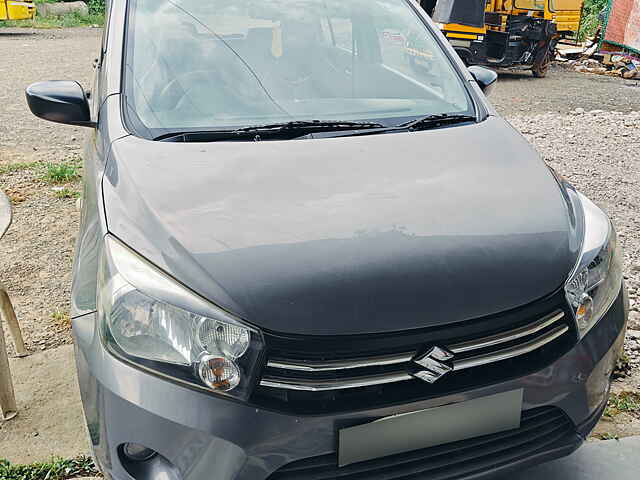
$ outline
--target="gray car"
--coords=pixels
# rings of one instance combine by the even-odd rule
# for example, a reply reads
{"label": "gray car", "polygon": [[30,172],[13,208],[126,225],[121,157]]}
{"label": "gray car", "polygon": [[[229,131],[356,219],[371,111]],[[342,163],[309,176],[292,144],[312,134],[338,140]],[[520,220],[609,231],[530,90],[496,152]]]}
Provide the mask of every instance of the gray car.
{"label": "gray car", "polygon": [[623,344],[628,308],[615,232],[607,214],[545,165],[526,140],[495,112],[485,97],[496,81],[495,73],[479,67],[466,68],[428,17],[411,0],[112,0],[91,95],[72,81],[39,82],[26,89],[29,106],[41,118],[90,128],[85,154],[81,225],[76,247],[72,299],[78,377],[95,460],[106,477],[116,480],[353,480],[476,479],[567,455],[580,446],[604,412],[614,366]]}

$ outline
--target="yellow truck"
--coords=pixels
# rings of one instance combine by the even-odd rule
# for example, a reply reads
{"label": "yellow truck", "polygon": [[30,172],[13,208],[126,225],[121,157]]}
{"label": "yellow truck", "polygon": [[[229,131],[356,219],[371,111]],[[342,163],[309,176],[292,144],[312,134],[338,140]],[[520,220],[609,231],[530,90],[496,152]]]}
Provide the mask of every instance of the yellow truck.
{"label": "yellow truck", "polygon": [[421,0],[420,4],[431,16],[464,61],[470,65],[484,65],[499,68],[511,68],[530,69],[535,77],[545,77],[557,43],[562,38],[573,36],[579,30],[583,0]]}
{"label": "yellow truck", "polygon": [[35,2],[28,0],[0,0],[0,20],[15,20],[32,19],[35,17],[36,9]]}

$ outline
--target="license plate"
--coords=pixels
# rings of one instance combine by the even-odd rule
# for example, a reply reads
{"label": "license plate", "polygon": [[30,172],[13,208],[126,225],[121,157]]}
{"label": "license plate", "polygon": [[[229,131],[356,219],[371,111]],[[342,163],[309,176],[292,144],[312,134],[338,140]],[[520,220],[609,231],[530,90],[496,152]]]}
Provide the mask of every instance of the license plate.
{"label": "license plate", "polygon": [[507,392],[434,408],[387,417],[368,423],[339,430],[339,454],[338,463],[341,467],[354,463],[405,452],[519,428],[521,418],[523,389]]}

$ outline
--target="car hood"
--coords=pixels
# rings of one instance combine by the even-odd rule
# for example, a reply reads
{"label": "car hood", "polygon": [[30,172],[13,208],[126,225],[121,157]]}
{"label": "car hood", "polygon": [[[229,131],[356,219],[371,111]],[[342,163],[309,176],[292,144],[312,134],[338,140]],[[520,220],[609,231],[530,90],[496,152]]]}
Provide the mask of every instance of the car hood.
{"label": "car hood", "polygon": [[577,257],[577,242],[572,237],[568,209],[556,180],[528,143],[503,119],[491,117],[481,123],[419,132],[383,134],[373,136],[284,141],[195,143],[152,142],[131,136],[115,141],[105,172],[103,190],[108,229],[137,252],[204,297],[262,329],[291,334],[328,335],[398,331],[458,322],[516,308],[552,293],[563,284]]}

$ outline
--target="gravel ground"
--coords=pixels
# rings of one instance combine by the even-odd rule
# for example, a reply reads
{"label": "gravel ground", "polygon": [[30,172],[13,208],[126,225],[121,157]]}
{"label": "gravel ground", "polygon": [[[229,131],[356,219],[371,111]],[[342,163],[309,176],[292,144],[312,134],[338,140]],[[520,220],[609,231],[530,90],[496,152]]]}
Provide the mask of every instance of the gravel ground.
{"label": "gravel ground", "polygon": [[640,329],[640,298],[638,298],[640,286],[640,190],[637,186],[640,180],[640,110],[628,114],[598,110],[587,112],[578,109],[578,113],[574,112],[567,115],[552,113],[538,114],[530,116],[509,116],[509,121],[535,146],[547,163],[611,215],[624,253],[625,277],[629,291],[631,310],[631,328]]}
{"label": "gravel ground", "polygon": [[[503,73],[491,99],[499,112],[510,120],[536,147],[548,163],[609,212],[615,223],[625,254],[625,275],[631,298],[631,329],[640,330],[640,188],[640,82],[579,73],[554,65],[546,79],[533,79],[530,74]],[[50,186],[40,181],[41,171],[27,170],[0,175],[0,186],[15,199],[14,224],[3,241],[0,251],[0,276],[12,294],[29,350],[36,351],[71,342],[67,322],[54,312],[67,312],[73,245],[78,226],[78,218],[73,199],[56,199]],[[0,97],[0,166],[18,162],[59,162],[75,158],[80,154],[81,129],[53,124],[35,119],[29,112],[24,101],[23,90],[29,83],[43,79],[76,79],[88,87],[92,72],[91,64],[99,45],[99,31],[95,29],[78,29],[39,31],[33,34],[20,30],[0,29],[0,51],[4,52]],[[629,338],[626,347],[632,367],[630,376],[616,382],[614,391],[640,389],[640,340]],[[640,419],[623,415],[600,427],[603,432],[621,436],[640,432]],[[19,54],[28,50],[29,56]]]}
{"label": "gravel ground", "polygon": [[[509,120],[536,147],[548,164],[609,213],[614,223],[624,254],[624,276],[629,292],[631,313],[625,350],[629,363],[629,375],[614,382],[613,392],[640,391],[640,187],[640,110],[629,113],[599,110],[583,111],[581,106],[568,114],[548,113],[529,115],[508,115]],[[604,417],[593,434],[602,438],[621,437],[640,434],[640,411],[635,414],[623,413],[611,418]],[[635,96],[640,97],[640,88]]]}
{"label": "gravel ground", "polygon": [[[43,172],[41,168],[0,175],[0,187],[14,200],[14,222],[1,242],[0,257],[0,278],[10,291],[23,331],[28,350],[37,351],[72,342],[65,315],[69,308],[70,276],[73,250],[79,217],[74,205],[75,199],[56,199],[52,187],[39,180]],[[99,45],[100,29],[39,30],[36,34],[24,29],[0,29],[0,50],[4,54],[1,62],[0,115],[0,170],[4,165],[27,162],[47,162],[56,163],[79,158],[84,131],[80,128],[55,124],[37,119],[30,113],[24,99],[24,89],[32,82],[49,79],[74,79],[89,87],[92,72],[91,64]]]}
{"label": "gravel ground", "polygon": [[36,119],[28,110],[24,96],[24,90],[30,83],[42,80],[61,79],[77,80],[86,88],[91,87],[92,69],[92,60],[96,57],[99,47],[100,29],[77,28],[62,30],[40,30],[30,33],[30,29],[14,29],[0,28],[0,50],[2,54],[1,68],[0,109],[0,163],[35,161],[58,161],[77,151],[83,133],[82,128],[55,124]]}
{"label": "gravel ground", "polygon": [[491,99],[500,114],[509,117],[516,115],[533,115],[550,112],[562,114],[567,114],[578,107],[590,111],[596,109],[624,112],[640,111],[640,80],[622,80],[624,79],[591,74],[578,73],[561,65],[552,65],[547,77],[540,79],[534,78],[529,72],[517,73],[501,72],[498,85]]}

